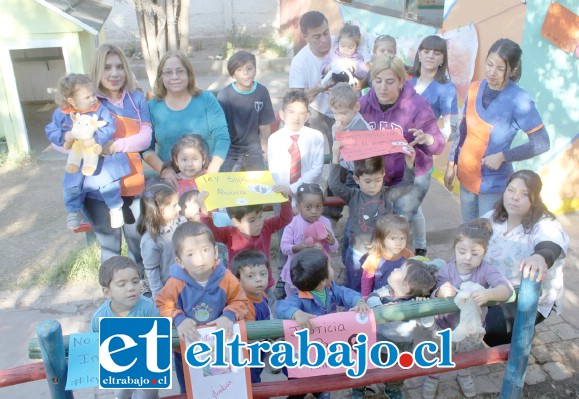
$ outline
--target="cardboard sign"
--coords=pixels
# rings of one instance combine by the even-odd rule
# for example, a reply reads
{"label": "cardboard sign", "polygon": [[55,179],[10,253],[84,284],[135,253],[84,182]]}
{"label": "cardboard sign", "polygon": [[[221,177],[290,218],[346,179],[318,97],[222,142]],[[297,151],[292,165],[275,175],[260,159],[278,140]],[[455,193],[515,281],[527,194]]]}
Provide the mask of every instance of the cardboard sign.
{"label": "cardboard sign", "polygon": [[85,388],[98,386],[99,370],[99,333],[80,333],[70,335],[69,343],[68,370],[66,386],[65,390],[75,390]]}
{"label": "cardboard sign", "polygon": [[541,30],[542,35],[556,46],[561,49],[569,53],[575,53],[579,47],[579,15],[577,15],[567,8],[556,2],[551,2]]}
{"label": "cardboard sign", "polygon": [[410,154],[408,147],[408,143],[401,132],[397,130],[377,130],[373,131],[358,131],[336,132],[336,140],[340,141],[342,145],[340,152],[345,161],[350,161],[370,158],[371,157],[394,153],[401,153]]}
{"label": "cardboard sign", "polygon": [[[183,361],[187,395],[187,399],[205,399],[209,398],[228,399],[252,399],[250,369],[245,367],[239,368],[231,366],[224,368],[213,368],[209,365],[202,368],[196,368],[188,367],[185,357],[185,352],[184,348],[191,346],[190,342],[184,343],[181,339],[181,350],[183,357]],[[217,329],[213,327],[197,328],[202,341],[213,347],[213,353],[215,353],[215,336],[210,334]],[[239,322],[233,325],[233,336],[239,335],[242,342],[247,342],[247,337],[244,322]],[[247,358],[246,353],[241,348],[238,355],[241,362]],[[230,354],[226,352],[226,362]]]}
{"label": "cardboard sign", "polygon": [[251,172],[234,172],[206,174],[196,178],[196,181],[199,191],[206,191],[210,194],[205,200],[205,205],[208,211],[219,208],[223,208],[249,205],[279,203],[288,201],[282,194],[273,192],[274,181],[270,171],[253,171]]}
{"label": "cardboard sign", "polygon": [[[367,347],[370,348],[376,343],[376,326],[373,311],[365,316],[360,315],[352,311],[334,313],[312,319],[316,329],[310,332],[310,341],[317,341],[323,344],[327,348],[330,343],[337,341],[352,343],[357,334],[364,333],[368,336]],[[288,368],[288,377],[293,378],[300,378],[345,373],[346,367],[330,368],[325,362],[320,368]],[[284,334],[284,340],[292,344],[296,351],[298,350],[298,338],[293,333],[302,329],[294,320],[283,320]],[[376,367],[369,361],[368,370]],[[355,351],[352,350],[352,358],[356,357]]]}

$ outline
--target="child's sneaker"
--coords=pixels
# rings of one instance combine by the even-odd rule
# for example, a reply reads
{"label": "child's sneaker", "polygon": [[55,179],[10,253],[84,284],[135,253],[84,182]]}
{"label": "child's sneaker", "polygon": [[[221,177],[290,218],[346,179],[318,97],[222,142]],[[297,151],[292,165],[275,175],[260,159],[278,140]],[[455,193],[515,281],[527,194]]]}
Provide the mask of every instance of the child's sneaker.
{"label": "child's sneaker", "polygon": [[436,395],[437,387],[438,389],[439,380],[437,377],[431,376],[427,376],[424,381],[423,384],[422,394],[424,399],[434,399]]}
{"label": "child's sneaker", "polygon": [[286,298],[285,283],[280,277],[277,282],[275,287],[275,291],[274,292],[276,300],[283,300]]}
{"label": "child's sneaker", "polygon": [[122,211],[122,208],[114,208],[110,209],[110,216],[111,228],[119,228],[123,226],[124,224],[124,219]]}
{"label": "child's sneaker", "polygon": [[72,212],[67,214],[67,228],[70,230],[74,230],[79,229],[82,218],[81,212]]}
{"label": "child's sneaker", "polygon": [[457,376],[457,380],[462,391],[465,397],[470,398],[475,397],[477,393],[475,385],[473,380],[469,372],[464,370],[459,370]]}
{"label": "child's sneaker", "polygon": [[153,297],[152,296],[152,293],[149,286],[148,281],[146,278],[141,280],[140,279],[141,293],[141,294],[149,298]]}

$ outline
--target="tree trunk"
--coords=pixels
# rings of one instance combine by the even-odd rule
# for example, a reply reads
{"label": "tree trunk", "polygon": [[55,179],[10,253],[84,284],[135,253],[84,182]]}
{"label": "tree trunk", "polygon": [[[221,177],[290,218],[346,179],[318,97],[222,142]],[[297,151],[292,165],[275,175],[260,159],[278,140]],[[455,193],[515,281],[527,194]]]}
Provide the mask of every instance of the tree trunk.
{"label": "tree trunk", "polygon": [[178,48],[177,43],[177,32],[176,17],[175,0],[166,0],[166,4],[165,11],[167,20],[166,24],[167,28],[167,44],[169,50],[175,50]]}
{"label": "tree trunk", "polygon": [[189,45],[189,37],[190,15],[190,0],[184,0],[180,2],[180,10],[178,20],[179,42],[179,47],[181,51],[187,53]]}

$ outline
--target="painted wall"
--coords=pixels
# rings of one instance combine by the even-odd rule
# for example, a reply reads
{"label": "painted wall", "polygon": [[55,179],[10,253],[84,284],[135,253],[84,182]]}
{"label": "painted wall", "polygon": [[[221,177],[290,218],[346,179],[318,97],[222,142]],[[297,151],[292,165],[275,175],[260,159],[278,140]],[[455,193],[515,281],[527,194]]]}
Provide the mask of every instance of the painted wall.
{"label": "painted wall", "polygon": [[[526,90],[535,101],[551,139],[551,150],[539,159],[518,163],[517,167],[539,170],[544,182],[543,195],[550,209],[565,212],[579,209],[579,143],[577,139],[579,135],[579,59],[555,46],[541,35],[541,28],[549,6],[550,0],[534,0],[532,5],[527,11],[522,39],[523,57],[523,74],[519,84]],[[579,2],[575,0],[559,0],[558,2],[576,14],[579,14]]]}

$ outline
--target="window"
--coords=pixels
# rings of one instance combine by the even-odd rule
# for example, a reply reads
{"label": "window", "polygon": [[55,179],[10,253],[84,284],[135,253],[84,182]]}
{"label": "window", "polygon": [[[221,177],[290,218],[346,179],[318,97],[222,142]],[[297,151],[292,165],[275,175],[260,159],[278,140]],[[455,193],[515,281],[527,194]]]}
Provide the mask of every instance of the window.
{"label": "window", "polygon": [[367,10],[379,14],[411,20],[420,23],[430,25],[437,27],[441,27],[443,22],[444,0],[340,0],[341,3],[347,3],[354,7]]}

